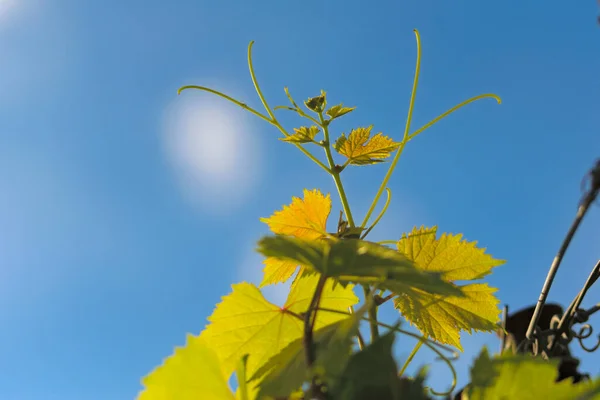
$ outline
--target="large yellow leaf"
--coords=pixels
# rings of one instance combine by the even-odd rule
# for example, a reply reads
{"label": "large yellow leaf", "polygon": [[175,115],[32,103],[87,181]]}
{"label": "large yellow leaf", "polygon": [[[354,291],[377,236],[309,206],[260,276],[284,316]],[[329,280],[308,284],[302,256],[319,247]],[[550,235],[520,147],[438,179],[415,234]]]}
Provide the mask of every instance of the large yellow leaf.
{"label": "large yellow leaf", "polygon": [[176,348],[174,354],[167,358],[162,365],[158,367],[142,380],[145,389],[140,393],[138,400],[195,400],[199,399],[212,400],[233,400],[234,397],[223,374],[217,355],[207,344],[203,338],[189,335],[185,346]]}
{"label": "large yellow leaf", "polygon": [[[304,189],[304,199],[294,197],[291,204],[276,212],[270,218],[261,218],[261,221],[267,224],[272,232],[276,234],[288,235],[300,238],[311,239],[318,239],[327,234],[326,229],[326,222],[331,210],[331,199],[329,194],[326,196],[316,189],[311,191]],[[265,265],[263,279],[260,286],[285,282],[293,275],[299,264],[288,261],[282,261],[272,258],[266,258],[264,262]],[[299,275],[302,275],[303,268],[301,265]]]}
{"label": "large yellow leaf", "polygon": [[485,284],[468,284],[460,287],[464,295],[463,297],[451,296],[436,296],[422,291],[419,296],[412,296],[400,295],[394,299],[395,305],[410,322],[419,328],[422,333],[439,342],[454,346],[462,351],[460,340],[460,331],[464,330],[470,333],[474,330],[479,331],[492,331],[496,329],[499,313],[498,305],[499,301],[493,294],[496,290]]}
{"label": "large yellow leaf", "polygon": [[[223,298],[209,318],[210,323],[201,335],[215,351],[221,363],[225,376],[229,377],[234,370],[240,357],[245,354],[249,354],[247,365],[247,375],[250,376],[270,358],[291,342],[301,337],[303,333],[303,321],[296,317],[300,314],[306,312],[313,295],[319,277],[314,275],[300,278],[291,290],[283,308],[268,302],[254,285],[247,283],[235,284],[231,293]],[[344,288],[338,284],[333,289],[334,281],[328,281],[323,291],[320,304],[323,307],[344,311],[350,306],[358,303],[358,299],[354,294],[351,287]],[[346,316],[340,314],[323,312],[318,312],[315,325],[316,329],[338,321]]]}
{"label": "large yellow leaf", "polygon": [[377,163],[390,156],[390,153],[396,149],[400,144],[385,136],[381,132],[370,138],[372,126],[362,128],[353,129],[347,138],[343,133],[336,141],[333,147],[338,153],[348,158],[348,163],[356,165],[364,165]]}
{"label": "large yellow leaf", "polygon": [[[418,296],[401,295],[394,300],[396,306],[408,320],[418,328],[422,333],[439,342],[452,345],[462,350],[460,342],[460,331],[494,331],[499,318],[498,300],[493,293],[497,290],[485,284],[478,283],[458,286],[465,296],[442,296],[429,294],[421,291]],[[445,281],[466,280],[477,280],[490,273],[493,267],[503,264],[504,260],[497,260],[485,253],[485,249],[479,249],[474,242],[470,243],[462,240],[462,235],[444,234],[436,240],[437,227],[429,228],[416,228],[408,235],[403,235],[397,244],[398,250],[408,258],[414,261],[417,268],[425,271],[441,273]]]}
{"label": "large yellow leaf", "polygon": [[417,230],[416,226],[408,236],[404,234],[397,244],[398,250],[412,260],[423,270],[441,273],[444,279],[452,281],[463,280],[472,280],[479,279],[490,273],[492,268],[503,264],[505,260],[496,260],[490,255],[485,253],[485,249],[476,247],[476,242],[467,242],[462,239],[462,234],[452,235],[445,233],[436,241],[437,227],[428,228],[422,227]]}
{"label": "large yellow leaf", "polygon": [[[338,381],[339,377],[352,353],[353,336],[357,334],[361,320],[372,305],[372,301],[369,301],[353,314],[323,328],[315,330],[313,334],[313,344],[316,358],[312,366],[316,378],[328,386]],[[289,394],[294,392],[310,379],[309,369],[306,364],[304,337],[292,342],[261,367],[250,380],[249,386],[259,384],[258,398],[262,399],[267,396],[278,398],[288,398]]]}

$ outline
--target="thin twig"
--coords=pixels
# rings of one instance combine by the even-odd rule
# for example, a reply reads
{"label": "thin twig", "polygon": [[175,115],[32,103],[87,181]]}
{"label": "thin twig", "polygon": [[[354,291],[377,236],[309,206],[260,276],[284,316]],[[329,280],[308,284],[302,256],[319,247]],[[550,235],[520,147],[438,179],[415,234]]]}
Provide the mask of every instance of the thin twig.
{"label": "thin twig", "polygon": [[390,293],[390,294],[384,297],[376,296],[375,298],[375,302],[378,307],[388,301],[397,296],[398,295],[394,293]]}

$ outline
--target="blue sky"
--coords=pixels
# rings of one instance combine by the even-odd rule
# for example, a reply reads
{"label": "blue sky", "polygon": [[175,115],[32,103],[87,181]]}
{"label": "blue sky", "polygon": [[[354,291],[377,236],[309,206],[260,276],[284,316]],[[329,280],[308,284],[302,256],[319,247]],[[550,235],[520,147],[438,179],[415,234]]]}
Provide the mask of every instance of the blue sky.
{"label": "blue sky", "polygon": [[[271,105],[285,104],[284,85],[299,101],[327,89],[331,101],[359,107],[337,125],[338,131],[374,123],[374,129],[399,139],[405,121],[416,55],[413,27],[420,30],[423,46],[422,70],[413,123],[415,129],[464,99],[487,91],[499,94],[504,104],[485,100],[462,109],[409,144],[390,183],[394,200],[372,239],[395,239],[415,225],[438,225],[441,231],[461,233],[508,262],[487,279],[513,311],[536,301],[548,267],[575,213],[581,178],[600,154],[600,80],[600,29],[596,2],[505,3],[469,1],[449,4],[444,2],[274,1],[82,1],[0,0],[0,333],[0,398],[10,400],[133,399],[141,387],[138,381],[185,340],[185,334],[201,332],[215,304],[237,280],[259,281],[262,261],[253,251],[255,241],[268,231],[259,220],[311,187],[336,195],[332,180],[293,147],[276,140],[280,134],[266,123],[207,94],[191,91],[176,97],[176,89],[185,84],[208,85],[260,107],[247,73],[246,46],[253,39],[256,72]],[[596,207],[587,218],[568,253],[549,299],[569,303],[599,256],[600,213]],[[354,214],[361,220],[387,167],[349,168],[343,175]],[[494,335],[463,335],[466,350],[457,364],[460,386],[468,381],[468,365],[483,343],[498,348]],[[440,391],[449,383],[449,372],[436,362],[430,383]],[[398,357],[406,357],[415,342],[399,338]],[[585,354],[582,369],[598,375],[598,363]],[[415,364],[431,361],[435,356],[423,349]],[[281,118],[289,129],[301,122],[288,115]],[[600,295],[598,287],[590,292],[588,305]],[[337,218],[340,202],[335,202],[331,222]],[[269,295],[281,299],[282,290],[276,287]]]}

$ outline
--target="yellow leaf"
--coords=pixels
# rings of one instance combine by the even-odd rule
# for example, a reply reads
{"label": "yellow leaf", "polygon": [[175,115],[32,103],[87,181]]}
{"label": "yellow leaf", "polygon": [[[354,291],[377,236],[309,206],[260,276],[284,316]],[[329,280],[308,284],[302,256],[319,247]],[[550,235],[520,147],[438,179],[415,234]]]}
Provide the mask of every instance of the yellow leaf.
{"label": "yellow leaf", "polygon": [[266,223],[274,234],[290,235],[301,238],[312,239],[317,239],[326,234],[326,222],[331,210],[331,199],[329,193],[326,197],[317,189],[311,191],[304,189],[304,199],[293,197],[291,205],[283,207],[283,210],[277,211],[269,218],[261,218],[261,221]]}
{"label": "yellow leaf", "polygon": [[421,292],[419,296],[413,296],[401,295],[394,299],[395,305],[410,322],[416,326],[422,333],[439,342],[454,346],[462,351],[460,340],[460,331],[464,330],[470,334],[472,330],[479,331],[494,331],[499,318],[498,299],[492,294],[497,290],[485,284],[471,284],[460,287],[465,297],[449,296],[443,297]]}
{"label": "yellow leaf", "polygon": [[[319,277],[314,275],[299,279],[291,290],[283,308],[268,302],[257,287],[248,283],[240,283],[232,286],[233,291],[223,299],[209,318],[210,323],[201,335],[215,351],[221,363],[224,375],[229,377],[234,370],[239,359],[244,354],[249,354],[247,365],[247,375],[250,376],[270,358],[291,342],[301,337],[303,333],[303,321],[296,316],[307,311]],[[328,281],[325,286],[321,299],[320,306],[345,311],[351,306],[359,302],[354,294],[350,285],[344,289],[340,284],[333,288],[333,281]],[[346,317],[340,314],[318,312],[315,327],[320,328]]]}
{"label": "yellow leaf", "polygon": [[[259,287],[263,287],[267,285],[285,282],[292,277],[298,266],[298,264],[291,261],[278,259],[273,257],[269,257],[264,260],[265,266],[263,270],[263,279]],[[302,274],[304,267],[300,266],[301,269],[300,273]]]}
{"label": "yellow leaf", "polygon": [[340,117],[348,113],[353,111],[356,107],[344,107],[343,104],[337,104],[339,105],[332,106],[326,113],[330,118],[332,120],[336,118]]}
{"label": "yellow leaf", "polygon": [[319,128],[316,126],[306,127],[304,126],[299,128],[294,128],[294,134],[291,135],[284,138],[280,138],[280,140],[293,143],[306,143],[313,142],[316,135],[319,131]]}
{"label": "yellow leaf", "polygon": [[398,250],[416,263],[420,269],[428,271],[441,273],[443,278],[450,281],[479,279],[490,273],[493,267],[504,264],[505,260],[496,260],[490,255],[485,253],[485,249],[477,248],[475,242],[467,242],[462,240],[462,235],[451,235],[445,233],[436,241],[437,227],[428,228],[422,227],[417,230],[416,226],[408,236],[404,235],[397,243]]}
{"label": "yellow leaf", "polygon": [[[402,294],[395,299],[395,305],[407,319],[423,333],[440,342],[452,345],[462,350],[460,342],[460,331],[494,331],[499,318],[498,299],[492,294],[497,290],[485,284],[470,284],[457,287],[464,293],[464,297],[452,296],[443,297],[422,292],[417,296],[410,298]],[[470,243],[462,240],[462,235],[444,234],[436,240],[437,228],[416,228],[408,235],[403,235],[397,244],[398,250],[415,263],[416,267],[425,271],[440,273],[445,281],[468,280],[477,280],[490,273],[493,267],[503,264],[504,260],[497,260],[485,253],[485,249],[476,248],[476,242]]]}
{"label": "yellow leaf", "polygon": [[218,357],[214,351],[207,344],[203,338],[189,335],[185,346],[176,348],[174,354],[167,358],[162,365],[158,367],[142,380],[145,389],[138,395],[138,400],[195,400],[199,399],[212,400],[233,400],[234,397],[222,372]]}
{"label": "yellow leaf", "polygon": [[350,164],[359,165],[371,164],[381,162],[391,154],[400,144],[385,136],[381,132],[370,138],[372,126],[364,128],[359,128],[352,130],[348,137],[343,134],[337,139],[334,145],[334,149],[340,154],[348,158]]}
{"label": "yellow leaf", "polygon": [[[327,234],[326,229],[326,222],[331,210],[331,200],[330,195],[324,196],[318,189],[310,190],[304,189],[304,199],[294,197],[291,204],[276,212],[270,218],[261,218],[261,221],[267,224],[273,233],[309,239],[317,239],[322,237]],[[295,272],[299,264],[288,261],[281,261],[274,258],[266,258],[264,262],[265,266],[261,287],[271,284],[275,284],[287,281]],[[300,271],[299,275],[301,276],[304,268],[300,265]]]}

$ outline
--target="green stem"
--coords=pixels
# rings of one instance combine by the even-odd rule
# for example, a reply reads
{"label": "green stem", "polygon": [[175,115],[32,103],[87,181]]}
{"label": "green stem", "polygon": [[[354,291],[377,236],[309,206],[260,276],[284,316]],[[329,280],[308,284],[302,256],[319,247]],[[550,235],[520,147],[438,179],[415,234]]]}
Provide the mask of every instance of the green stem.
{"label": "green stem", "polygon": [[383,304],[388,301],[397,296],[397,294],[393,293],[391,293],[385,297],[381,298],[379,305]]}
{"label": "green stem", "polygon": [[[368,312],[368,317],[371,335],[371,342],[372,342],[379,337],[379,331],[377,321],[377,305],[374,301],[373,304],[369,307]],[[370,297],[370,290],[368,285],[363,285],[363,289],[365,297],[365,302],[369,301],[368,295]]]}
{"label": "green stem", "polygon": [[418,351],[423,344],[423,340],[420,340],[415,346],[402,367],[398,374],[398,376],[402,376],[405,372],[408,366],[412,361]]}
{"label": "green stem", "polygon": [[336,169],[334,161],[332,156],[330,138],[328,127],[324,120],[322,112],[318,114],[319,116],[320,123],[323,130],[324,138],[326,144],[324,147],[329,165],[329,171],[333,178],[340,197],[340,200],[349,225],[352,229],[355,225],[348,201],[341,181],[340,174]]}
{"label": "green stem", "polygon": [[361,225],[364,228],[375,208],[395,168],[407,142],[410,128],[418,83],[420,71],[421,53],[420,33],[415,29],[414,31],[416,36],[417,46],[417,57],[414,77],[408,113],[403,139],[380,187]]}
{"label": "green stem", "polygon": [[[336,170],[334,161],[332,156],[330,138],[328,124],[325,123],[322,112],[319,112],[319,118],[320,124],[323,130],[325,145],[324,147],[329,165],[330,172],[333,178],[340,197],[340,200],[350,227],[355,227],[355,225],[345,192],[341,180],[339,171]],[[379,336],[377,322],[377,309],[375,305],[368,310],[371,330],[371,340],[373,340]],[[363,285],[363,289],[365,296],[365,301],[367,301],[370,294],[369,285]]]}

